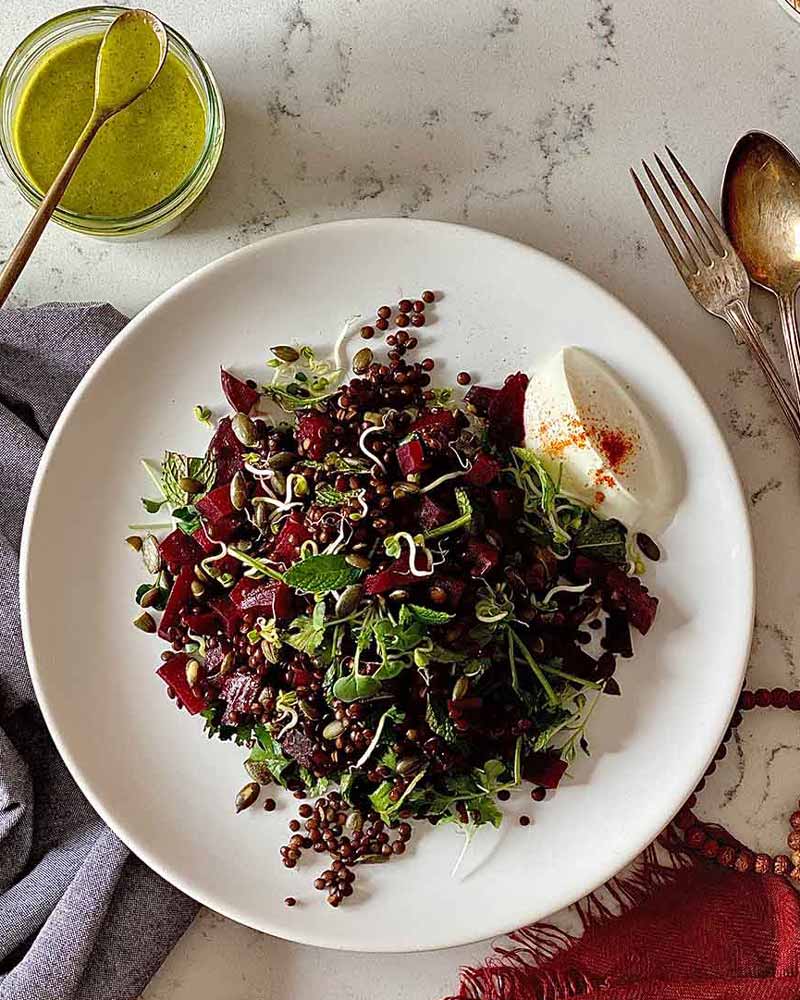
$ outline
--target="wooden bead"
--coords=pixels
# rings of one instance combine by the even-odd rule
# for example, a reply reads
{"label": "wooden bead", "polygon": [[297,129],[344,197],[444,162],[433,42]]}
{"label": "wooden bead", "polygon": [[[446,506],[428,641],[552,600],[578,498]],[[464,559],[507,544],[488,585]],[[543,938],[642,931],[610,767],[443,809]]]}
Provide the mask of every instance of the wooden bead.
{"label": "wooden bead", "polygon": [[787,875],[791,869],[792,866],[789,858],[785,855],[779,855],[774,858],[772,866],[774,874],[781,876]]}
{"label": "wooden bead", "polygon": [[730,868],[734,867],[737,854],[736,850],[730,846],[724,846],[719,852],[717,859],[718,863],[725,867]]}
{"label": "wooden bead", "polygon": [[796,881],[800,881],[800,866],[792,869],[789,875],[790,879]]}
{"label": "wooden bead", "polygon": [[793,830],[800,831],[800,810],[799,810],[792,813],[790,817],[790,824]]}
{"label": "wooden bead", "polygon": [[753,866],[753,855],[748,851],[743,850],[737,854],[735,862],[735,869],[739,872],[747,872],[751,870]]}
{"label": "wooden bead", "polygon": [[706,837],[705,831],[699,826],[695,826],[686,831],[686,842],[689,847],[695,849],[700,849],[703,845],[705,843]]}
{"label": "wooden bead", "polygon": [[772,860],[769,855],[760,853],[755,856],[753,868],[756,873],[761,874],[765,874],[771,870]]}
{"label": "wooden bead", "polygon": [[719,844],[714,838],[710,838],[705,841],[702,850],[704,856],[712,859],[718,856],[720,848]]}
{"label": "wooden bead", "polygon": [[787,837],[787,845],[792,850],[800,850],[800,831],[792,830]]}
{"label": "wooden bead", "polygon": [[790,856],[792,864],[796,867],[800,866],[800,851],[796,851],[798,850],[792,852]]}

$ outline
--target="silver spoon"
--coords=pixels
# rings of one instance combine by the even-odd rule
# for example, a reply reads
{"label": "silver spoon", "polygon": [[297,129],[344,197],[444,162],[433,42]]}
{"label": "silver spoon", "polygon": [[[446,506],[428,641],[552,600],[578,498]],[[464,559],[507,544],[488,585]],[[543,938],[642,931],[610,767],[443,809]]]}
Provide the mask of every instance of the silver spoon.
{"label": "silver spoon", "polygon": [[745,134],[734,146],[727,165],[722,189],[722,211],[724,224],[732,242],[754,282],[773,293],[778,299],[780,318],[795,391],[800,400],[800,338],[796,309],[796,294],[800,279],[800,164],[786,146],[770,135],[756,131]]}
{"label": "silver spoon", "polygon": [[[94,102],[90,117],[68,156],[0,273],[0,307],[4,303],[31,255],[53,213],[64,194],[79,164],[102,125],[144,93],[154,82],[164,63],[167,54],[168,40],[163,24],[156,16],[145,10],[131,9],[119,15],[107,28],[98,51],[95,72]],[[132,71],[121,64],[120,55],[131,42],[140,47],[142,58]],[[157,47],[149,53],[144,50],[155,40]]]}

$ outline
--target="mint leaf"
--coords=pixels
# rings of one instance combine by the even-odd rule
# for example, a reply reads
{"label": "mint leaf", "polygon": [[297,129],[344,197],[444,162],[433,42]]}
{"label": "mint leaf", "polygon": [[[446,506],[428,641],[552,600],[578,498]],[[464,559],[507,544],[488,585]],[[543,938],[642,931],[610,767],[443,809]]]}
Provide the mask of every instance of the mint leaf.
{"label": "mint leaf", "polygon": [[285,582],[297,590],[320,595],[355,583],[361,575],[362,571],[348,564],[342,555],[322,554],[308,557],[292,566],[285,575]]}
{"label": "mint leaf", "polygon": [[141,498],[142,505],[147,512],[151,514],[154,514],[159,512],[166,502],[165,500],[154,500],[147,498]]}
{"label": "mint leaf", "polygon": [[172,517],[176,520],[178,528],[187,535],[192,535],[201,525],[200,518],[194,506],[188,505],[179,508],[175,508],[172,512]]}
{"label": "mint leaf", "polygon": [[403,608],[407,608],[420,622],[433,625],[446,623],[455,618],[455,614],[436,610],[414,604],[403,605]]}
{"label": "mint leaf", "polygon": [[338,679],[333,687],[333,693],[335,698],[348,703],[372,697],[380,691],[380,681],[370,676],[356,673],[352,673]]}
{"label": "mint leaf", "polygon": [[166,499],[172,504],[180,507],[188,504],[192,498],[196,499],[198,494],[191,495],[181,488],[180,479],[189,478],[196,480],[203,485],[206,491],[212,487],[216,474],[216,463],[213,457],[196,458],[175,452],[166,451],[163,457],[160,486]]}
{"label": "mint leaf", "polygon": [[445,707],[440,701],[429,697],[425,715],[425,720],[433,733],[449,743],[455,743],[458,737],[454,724]]}
{"label": "mint leaf", "polygon": [[574,550],[618,564],[625,564],[627,560],[627,532],[623,524],[615,519],[604,520],[586,510],[581,527],[573,538]]}

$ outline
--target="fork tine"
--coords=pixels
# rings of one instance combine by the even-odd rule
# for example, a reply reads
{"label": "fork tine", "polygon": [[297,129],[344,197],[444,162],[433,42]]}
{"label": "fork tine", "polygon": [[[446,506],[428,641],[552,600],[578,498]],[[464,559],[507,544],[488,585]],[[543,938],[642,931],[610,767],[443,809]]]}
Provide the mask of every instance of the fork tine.
{"label": "fork tine", "polygon": [[716,238],[719,252],[725,254],[734,250],[724,229],[705,199],[669,146],[665,146],[667,152],[682,179],[701,211]]}
{"label": "fork tine", "polygon": [[[647,163],[643,159],[642,164],[648,178],[666,211],[677,233],[683,243],[696,270],[702,265],[708,266],[711,261],[705,249],[702,238],[699,247],[694,242]],[[684,198],[682,205],[686,205]],[[679,195],[679,200],[683,197]]]}
{"label": "fork tine", "polygon": [[656,208],[633,168],[629,170],[634,183],[653,223],[672,260],[684,281],[688,283],[690,271],[679,249],[666,226],[663,222]]}
{"label": "fork tine", "polygon": [[714,238],[703,225],[688,202],[682,191],[658,154],[654,154],[655,159],[672,192],[693,229],[700,245],[701,251],[706,254],[716,255],[721,252]]}

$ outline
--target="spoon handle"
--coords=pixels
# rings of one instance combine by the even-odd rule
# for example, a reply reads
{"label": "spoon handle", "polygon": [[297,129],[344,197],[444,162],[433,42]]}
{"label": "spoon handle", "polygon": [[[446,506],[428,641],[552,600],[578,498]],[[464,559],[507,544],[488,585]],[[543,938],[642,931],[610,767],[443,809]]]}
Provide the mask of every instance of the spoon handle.
{"label": "spoon handle", "polygon": [[797,401],[787,389],[781,377],[764,347],[762,339],[762,332],[745,301],[739,300],[730,303],[725,309],[723,317],[737,336],[745,342],[758,363],[778,402],[794,435],[800,444],[800,408]]}
{"label": "spoon handle", "polygon": [[53,213],[63,196],[69,183],[89,145],[104,121],[104,117],[94,115],[84,128],[58,174],[55,178],[36,211],[7,260],[0,274],[0,307],[4,304],[13,287],[31,255]]}
{"label": "spoon handle", "polygon": [[789,360],[796,397],[800,400],[800,332],[798,328],[796,308],[796,290],[789,293],[783,293],[778,296],[780,319],[787,353]]}

